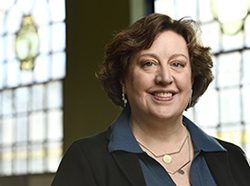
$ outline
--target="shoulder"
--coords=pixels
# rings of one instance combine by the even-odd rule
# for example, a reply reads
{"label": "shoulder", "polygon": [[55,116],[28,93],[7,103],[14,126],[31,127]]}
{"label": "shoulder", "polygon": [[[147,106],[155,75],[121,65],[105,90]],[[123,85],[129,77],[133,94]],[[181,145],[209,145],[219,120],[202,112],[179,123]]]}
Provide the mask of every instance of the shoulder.
{"label": "shoulder", "polygon": [[54,180],[53,185],[72,185],[73,182],[75,186],[76,185],[97,185],[97,183],[105,183],[105,173],[115,167],[111,157],[106,147],[108,142],[107,135],[107,131],[101,133],[94,136],[87,137],[79,139],[73,142],[66,151],[62,159],[57,172]]}
{"label": "shoulder", "polygon": [[106,148],[108,143],[108,139],[107,134],[108,136],[108,131],[104,131],[104,132],[91,136],[82,138],[77,140],[72,143],[68,150],[75,149],[79,149],[77,150],[85,154],[93,153],[97,152],[106,151]]}
{"label": "shoulder", "polygon": [[218,184],[219,185],[240,185],[242,186],[249,185],[250,181],[250,167],[244,152],[239,146],[229,142],[214,138],[216,139],[221,146],[223,146],[226,151],[204,153],[207,164],[210,170]]}
{"label": "shoulder", "polygon": [[240,147],[237,145],[230,142],[225,141],[220,139],[214,138],[230,153],[239,153],[244,155],[245,154],[241,147]]}
{"label": "shoulder", "polygon": [[245,153],[242,149],[242,148],[237,145],[234,144],[229,142],[218,139],[216,139],[227,151],[227,155],[228,159],[231,164],[232,165],[244,167],[247,167],[248,171],[249,172],[250,172],[249,161],[248,163],[247,157]]}
{"label": "shoulder", "polygon": [[107,131],[100,133],[93,136],[81,138],[73,142],[66,151],[64,155],[61,163],[68,166],[68,165],[72,166],[75,165],[70,169],[75,169],[74,167],[80,167],[84,170],[87,167],[91,168],[91,170],[96,170],[96,168],[101,167],[106,167],[108,162],[110,163],[112,160],[111,154],[109,152],[107,147],[108,141],[107,135]]}

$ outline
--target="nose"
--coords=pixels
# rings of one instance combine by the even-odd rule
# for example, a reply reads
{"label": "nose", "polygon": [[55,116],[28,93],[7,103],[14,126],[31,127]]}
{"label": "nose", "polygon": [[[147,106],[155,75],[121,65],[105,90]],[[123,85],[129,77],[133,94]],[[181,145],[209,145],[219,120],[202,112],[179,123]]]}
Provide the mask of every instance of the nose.
{"label": "nose", "polygon": [[156,84],[164,86],[172,83],[173,82],[173,78],[171,73],[169,69],[167,68],[160,68],[155,77],[155,82]]}

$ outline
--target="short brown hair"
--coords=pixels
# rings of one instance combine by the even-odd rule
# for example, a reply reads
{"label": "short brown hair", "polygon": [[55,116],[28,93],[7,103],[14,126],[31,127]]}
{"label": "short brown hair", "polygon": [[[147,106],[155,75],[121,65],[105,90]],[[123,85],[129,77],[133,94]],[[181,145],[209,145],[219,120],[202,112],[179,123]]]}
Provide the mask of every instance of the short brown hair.
{"label": "short brown hair", "polygon": [[121,95],[122,93],[122,87],[121,83],[127,73],[130,60],[129,60],[133,55],[142,50],[150,48],[156,37],[160,33],[167,30],[171,30],[180,35],[184,38],[187,44],[189,54],[191,63],[193,85],[192,86],[193,90],[191,102],[188,107],[194,106],[198,100],[198,99],[206,90],[208,86],[213,79],[211,69],[213,65],[210,50],[211,49],[202,45],[197,34],[199,28],[196,22],[190,19],[184,18],[179,20],[175,20],[164,14],[153,13],[142,18],[126,29],[118,33],[106,47],[106,50],[104,62],[101,66],[100,70],[98,74],[98,78],[101,82],[108,96],[115,104],[123,107],[123,103]]}

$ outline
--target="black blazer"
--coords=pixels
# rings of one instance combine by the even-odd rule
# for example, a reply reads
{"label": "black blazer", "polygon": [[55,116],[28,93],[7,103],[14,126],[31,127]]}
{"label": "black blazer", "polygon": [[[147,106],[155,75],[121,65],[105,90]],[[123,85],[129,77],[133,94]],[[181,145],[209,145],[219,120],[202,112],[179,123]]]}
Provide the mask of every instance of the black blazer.
{"label": "black blazer", "polygon": [[[92,137],[78,140],[72,144],[65,154],[61,162],[52,184],[52,186],[128,186],[146,186],[141,168],[136,154],[128,153],[121,151],[117,151],[109,154],[107,147],[109,139],[109,130],[105,132]],[[218,186],[250,186],[250,168],[242,150],[237,146],[230,143],[218,140],[221,145],[228,151],[226,152],[204,153],[204,156],[210,170]]]}

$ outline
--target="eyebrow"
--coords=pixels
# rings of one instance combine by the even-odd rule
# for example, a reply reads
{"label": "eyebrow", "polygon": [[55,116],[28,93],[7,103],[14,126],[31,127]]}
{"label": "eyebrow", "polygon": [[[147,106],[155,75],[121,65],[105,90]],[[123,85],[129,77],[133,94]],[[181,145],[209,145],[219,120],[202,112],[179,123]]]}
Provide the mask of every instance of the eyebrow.
{"label": "eyebrow", "polygon": [[157,58],[158,60],[158,56],[156,54],[152,53],[142,53],[144,54],[139,54],[138,57],[142,57],[146,56],[147,58],[147,56]]}
{"label": "eyebrow", "polygon": [[[173,59],[179,57],[183,57],[188,60],[189,60],[189,57],[184,54],[180,53],[176,53],[176,54],[171,55],[169,59]],[[159,58],[156,54],[152,53],[143,53],[145,54],[141,54],[137,57],[141,57],[148,56],[153,57],[157,59]]]}
{"label": "eyebrow", "polygon": [[171,59],[178,57],[183,57],[187,60],[189,60],[189,57],[181,53],[176,53],[178,54],[174,54],[170,56],[170,60]]}

